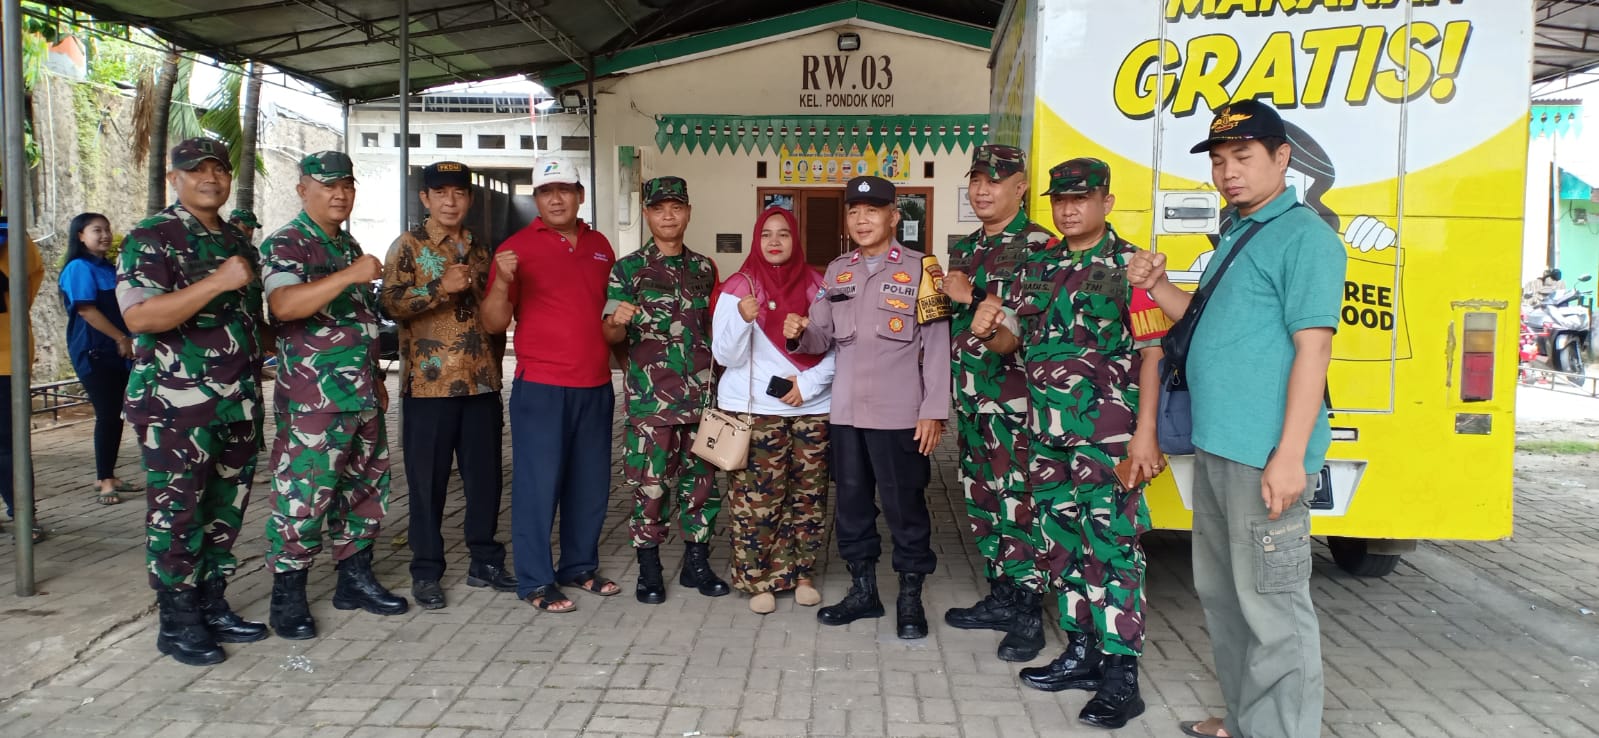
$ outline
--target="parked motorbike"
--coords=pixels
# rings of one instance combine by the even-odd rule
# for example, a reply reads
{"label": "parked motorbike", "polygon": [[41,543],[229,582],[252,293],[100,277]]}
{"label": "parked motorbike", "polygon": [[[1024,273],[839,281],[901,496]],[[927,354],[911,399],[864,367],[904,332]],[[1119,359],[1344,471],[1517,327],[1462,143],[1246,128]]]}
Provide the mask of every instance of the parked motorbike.
{"label": "parked motorbike", "polygon": [[[1524,305],[1522,336],[1523,361],[1527,361],[1529,340],[1536,351],[1530,361],[1534,366],[1568,374],[1567,380],[1579,387],[1585,382],[1585,357],[1589,348],[1592,317],[1590,308],[1583,303],[1584,294],[1576,289],[1568,288],[1554,291],[1541,303]],[[1579,284],[1592,281],[1593,275],[1584,275],[1578,279]]]}

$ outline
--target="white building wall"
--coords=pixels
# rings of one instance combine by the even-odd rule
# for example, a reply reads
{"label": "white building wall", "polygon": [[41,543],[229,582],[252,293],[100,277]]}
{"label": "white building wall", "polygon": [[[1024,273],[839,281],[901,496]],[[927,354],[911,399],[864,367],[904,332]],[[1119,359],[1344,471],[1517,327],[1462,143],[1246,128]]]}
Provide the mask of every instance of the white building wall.
{"label": "white building wall", "polygon": [[[958,115],[987,114],[989,97],[988,50],[871,26],[845,25],[600,81],[597,88],[598,188],[602,198],[597,224],[622,254],[637,249],[647,239],[634,182],[626,198],[618,198],[618,152],[620,146],[635,146],[640,152],[639,181],[669,174],[687,179],[694,210],[688,237],[691,247],[714,256],[723,275],[738,269],[746,256],[758,208],[758,188],[785,186],[779,180],[780,162],[777,150],[709,153],[658,149],[656,115],[716,114],[773,116],[792,115]],[[837,35],[845,30],[861,34],[861,50],[850,53],[852,81],[861,56],[890,58],[892,106],[876,108],[809,107],[802,105],[803,58],[808,55],[837,55]],[[910,151],[911,177],[899,187],[935,187],[930,242],[941,259],[946,257],[948,235],[970,233],[978,224],[958,221],[960,187],[964,188],[971,150],[935,152]],[[719,233],[743,233],[743,254],[715,254],[715,236]],[[767,161],[768,178],[756,180],[756,163]],[[934,178],[923,178],[923,161],[934,163]]]}
{"label": "white building wall", "polygon": [[[410,165],[417,169],[441,161],[460,161],[478,170],[520,170],[531,172],[536,157],[553,153],[570,158],[587,176],[589,161],[588,151],[560,151],[562,137],[586,136],[588,131],[586,116],[573,113],[543,114],[536,116],[422,112],[413,110],[410,116],[410,133],[420,136],[420,147],[410,149]],[[350,117],[350,152],[360,188],[349,228],[367,252],[382,256],[402,231],[401,211],[396,203],[400,192],[399,150],[394,139],[400,131],[398,110],[353,108]],[[478,136],[505,136],[505,149],[478,148]],[[548,149],[522,149],[521,136],[545,137]],[[440,148],[437,141],[440,134],[461,136],[461,148]],[[377,134],[375,146],[365,134]],[[586,220],[593,216],[585,211]]]}

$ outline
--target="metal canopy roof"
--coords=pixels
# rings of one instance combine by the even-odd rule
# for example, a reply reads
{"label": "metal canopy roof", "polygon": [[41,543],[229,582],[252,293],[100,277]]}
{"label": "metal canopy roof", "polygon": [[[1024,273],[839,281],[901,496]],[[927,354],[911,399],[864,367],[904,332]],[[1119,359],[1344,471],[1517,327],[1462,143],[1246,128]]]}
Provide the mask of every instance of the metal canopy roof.
{"label": "metal canopy roof", "polygon": [[1593,69],[1599,62],[1599,0],[1535,0],[1535,19],[1536,23],[1534,56],[1535,60],[1533,76],[1534,82],[1545,82],[1569,74]]}
{"label": "metal canopy roof", "polygon": [[[888,7],[991,29],[1003,8],[1004,0],[789,0],[781,3],[768,0],[411,0],[411,89],[525,73],[536,75],[549,71],[570,82],[570,70],[599,66],[603,75],[606,58],[663,40],[758,21],[823,6],[854,6],[857,13]],[[231,61],[258,59],[351,101],[391,96],[399,90],[398,1],[389,0],[63,0],[57,4],[81,10],[103,20],[117,20],[143,26],[188,49]],[[1533,83],[1599,67],[1599,0],[1525,0],[1533,4],[1537,21]]]}
{"label": "metal canopy roof", "polygon": [[[586,69],[591,60],[667,38],[756,21],[826,5],[889,6],[992,29],[997,20],[1004,0],[912,0],[905,2],[722,0],[410,0],[411,90],[455,82],[480,80],[571,65]],[[67,0],[57,3],[101,18],[143,26],[186,49],[230,61],[259,60],[312,83],[336,96],[354,101],[390,96],[399,92],[399,3],[395,0]]]}

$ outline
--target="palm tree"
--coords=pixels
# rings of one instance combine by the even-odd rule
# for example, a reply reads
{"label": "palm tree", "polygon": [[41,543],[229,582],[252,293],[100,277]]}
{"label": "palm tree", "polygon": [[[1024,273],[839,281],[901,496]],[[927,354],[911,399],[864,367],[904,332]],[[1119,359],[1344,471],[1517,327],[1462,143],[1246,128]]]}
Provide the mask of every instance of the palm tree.
{"label": "palm tree", "polygon": [[[239,143],[234,170],[238,172],[237,207],[254,211],[255,203],[255,175],[258,170],[265,174],[264,162],[259,160],[256,154],[259,117],[259,104],[263,75],[262,65],[258,62],[251,62],[241,105],[242,139]],[[240,162],[254,162],[254,166],[240,166]]]}
{"label": "palm tree", "polygon": [[152,214],[166,207],[166,157],[168,146],[168,126],[174,89],[177,81],[180,59],[176,49],[169,49],[151,95],[149,149],[147,155],[147,173],[148,183],[147,212]]}

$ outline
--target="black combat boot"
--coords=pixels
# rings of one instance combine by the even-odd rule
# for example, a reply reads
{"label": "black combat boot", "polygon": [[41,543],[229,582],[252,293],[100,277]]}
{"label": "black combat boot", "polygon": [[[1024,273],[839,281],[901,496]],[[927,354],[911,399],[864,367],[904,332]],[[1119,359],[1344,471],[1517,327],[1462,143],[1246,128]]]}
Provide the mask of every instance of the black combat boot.
{"label": "black combat boot", "polygon": [[267,627],[261,623],[246,620],[233,612],[225,598],[226,580],[219,576],[198,583],[199,604],[204,622],[217,642],[224,643],[245,643],[258,641],[268,637]]}
{"label": "black combat boot", "polygon": [[1012,602],[1014,596],[1019,590],[1010,582],[1003,580],[990,580],[991,589],[989,594],[970,607],[964,608],[952,608],[946,611],[944,618],[948,625],[961,629],[986,629],[1006,631],[1015,612]]}
{"label": "black combat boot", "polygon": [[679,580],[681,586],[694,587],[704,596],[713,597],[726,596],[731,590],[727,583],[716,575],[709,563],[709,543],[685,542],[685,555]]}
{"label": "black combat boot", "polygon": [[838,604],[818,609],[818,621],[827,625],[845,625],[861,618],[875,618],[884,616],[884,609],[878,593],[875,571],[876,560],[849,561],[847,565],[852,577],[852,584],[847,594]]}
{"label": "black combat boot", "polygon": [[308,570],[301,570],[275,573],[271,598],[269,621],[272,629],[281,638],[293,640],[303,640],[315,638],[317,634],[315,622],[309,611],[305,589]]}
{"label": "black combat boot", "polygon": [[1085,706],[1079,714],[1080,722],[1098,727],[1112,729],[1122,728],[1128,721],[1141,715],[1145,710],[1145,704],[1141,699],[1138,681],[1138,657],[1119,654],[1108,654],[1103,657],[1104,679],[1094,697]]}
{"label": "black combat boot", "polygon": [[198,592],[193,589],[164,589],[158,591],[159,623],[157,646],[160,653],[171,656],[180,663],[193,666],[207,666],[222,663],[225,659],[225,654],[204,624],[199,607]]}
{"label": "black combat boot", "polygon": [[896,620],[898,637],[902,639],[921,639],[927,636],[928,626],[922,601],[922,588],[925,577],[924,573],[902,572],[899,575],[900,590],[896,602]]}
{"label": "black combat boot", "polygon": [[1045,639],[1042,621],[1043,616],[1041,594],[1017,589],[1014,594],[1015,614],[1011,620],[1009,629],[997,649],[997,656],[1002,660],[1012,662],[1026,662],[1035,659],[1045,644]]}
{"label": "black combat boot", "polygon": [[658,546],[639,547],[636,551],[639,568],[638,579],[635,592],[638,601],[647,604],[662,604],[666,597],[662,567]]}
{"label": "black combat boot", "polygon": [[381,615],[398,615],[408,611],[409,604],[405,598],[393,594],[378,582],[371,568],[372,551],[370,545],[338,564],[338,580],[333,599],[335,609],[346,610],[363,609],[371,613]]}
{"label": "black combat boot", "polygon": [[1020,671],[1020,678],[1026,685],[1039,690],[1052,692],[1071,689],[1098,690],[1103,682],[1102,657],[1097,645],[1091,637],[1082,633],[1071,633],[1068,637],[1067,649],[1047,666],[1026,668]]}

